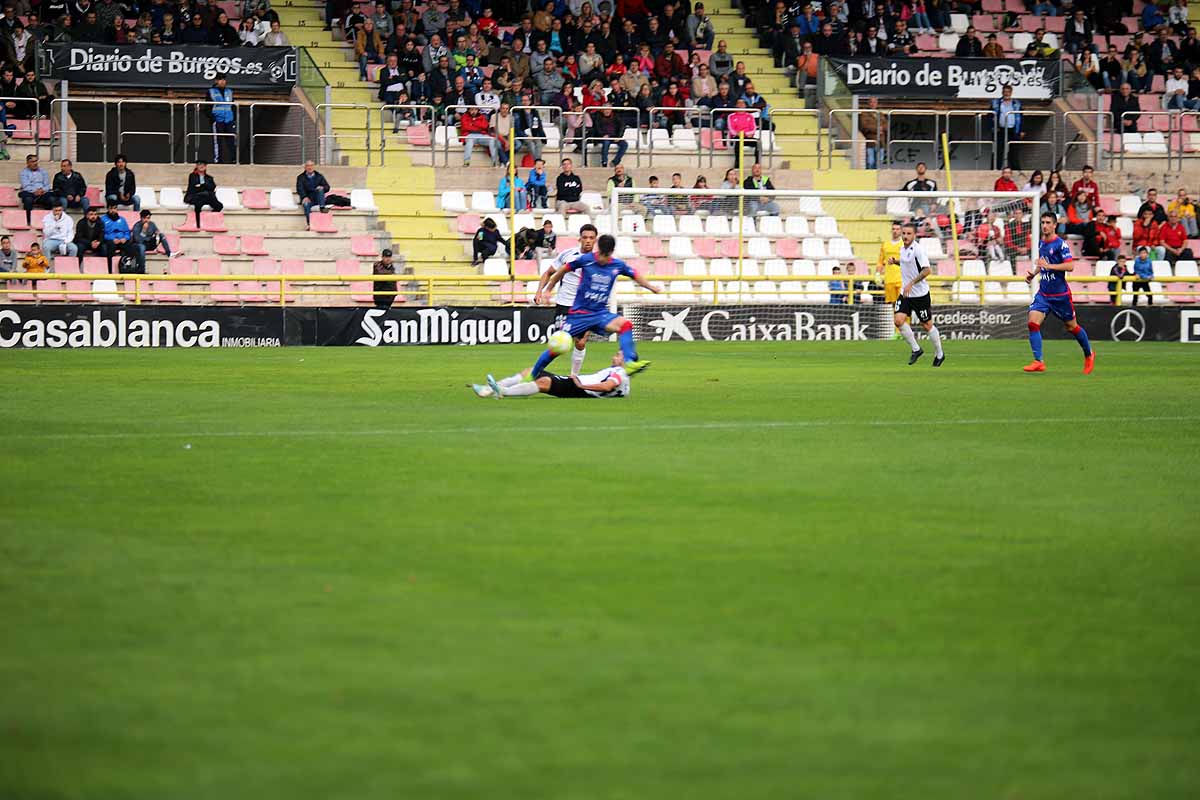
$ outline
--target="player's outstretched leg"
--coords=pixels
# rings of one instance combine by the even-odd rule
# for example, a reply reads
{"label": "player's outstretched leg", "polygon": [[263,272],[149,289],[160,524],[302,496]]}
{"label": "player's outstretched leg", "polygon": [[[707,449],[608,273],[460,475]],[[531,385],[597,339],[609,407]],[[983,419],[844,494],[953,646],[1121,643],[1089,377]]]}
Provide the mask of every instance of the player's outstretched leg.
{"label": "player's outstretched leg", "polygon": [[1029,341],[1033,356],[1033,361],[1022,369],[1026,372],[1045,372],[1045,365],[1043,359],[1043,340],[1041,332],[1041,322],[1045,316],[1036,312],[1031,312],[1028,323]]}
{"label": "player's outstretched leg", "polygon": [[467,384],[479,398],[489,398],[494,396],[493,390],[487,384]]}
{"label": "player's outstretched leg", "polygon": [[[1084,354],[1084,359],[1083,374],[1091,374],[1094,368],[1095,354],[1091,347],[1090,342],[1085,330],[1074,319],[1067,323],[1067,330],[1076,340]],[[1075,327],[1071,328],[1070,323],[1074,323]]]}
{"label": "player's outstretched leg", "polygon": [[556,356],[548,349],[541,353],[530,371],[530,377],[535,378],[541,375],[549,364],[553,361]]}
{"label": "player's outstretched leg", "polygon": [[618,316],[609,323],[607,330],[618,333],[618,342],[625,361],[625,371],[631,376],[643,371],[651,365],[651,361],[639,361],[633,336],[633,327],[631,322],[622,317]]}
{"label": "player's outstretched leg", "polygon": [[924,323],[924,327],[935,349],[935,357],[932,363],[933,368],[939,367],[945,362],[945,356],[939,331],[936,326],[931,322]]}

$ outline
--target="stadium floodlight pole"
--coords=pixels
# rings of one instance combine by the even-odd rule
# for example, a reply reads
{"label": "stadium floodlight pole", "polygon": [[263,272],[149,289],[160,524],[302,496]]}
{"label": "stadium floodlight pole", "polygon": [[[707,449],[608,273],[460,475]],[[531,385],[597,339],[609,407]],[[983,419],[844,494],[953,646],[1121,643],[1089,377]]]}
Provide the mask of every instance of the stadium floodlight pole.
{"label": "stadium floodlight pole", "polygon": [[946,176],[947,189],[951,194],[949,198],[949,204],[951,231],[953,242],[956,281],[955,286],[956,291],[961,277],[961,261],[956,211],[957,201],[953,195],[952,174],[947,132],[942,132],[941,139]]}

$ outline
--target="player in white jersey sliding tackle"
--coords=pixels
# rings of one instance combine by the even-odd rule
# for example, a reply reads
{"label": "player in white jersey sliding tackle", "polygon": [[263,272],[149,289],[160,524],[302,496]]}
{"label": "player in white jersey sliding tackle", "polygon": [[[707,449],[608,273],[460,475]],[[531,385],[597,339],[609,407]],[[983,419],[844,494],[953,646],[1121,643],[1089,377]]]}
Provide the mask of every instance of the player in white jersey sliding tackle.
{"label": "player in white jersey sliding tackle", "polygon": [[906,222],[901,228],[901,245],[899,259],[903,284],[900,294],[894,305],[894,325],[912,349],[908,365],[914,364],[924,354],[909,323],[910,318],[915,316],[927,333],[935,348],[935,356],[932,367],[940,367],[945,359],[940,334],[933,322],[929,287],[926,279],[932,272],[930,262],[921,244],[915,240],[915,225]]}
{"label": "player in white jersey sliding tackle", "polygon": [[594,374],[565,376],[543,373],[536,379],[531,378],[532,367],[512,376],[496,381],[489,381],[489,385],[472,384],[472,389],[481,398],[521,397],[545,394],[558,398],[604,399],[627,397],[630,392],[630,379],[624,368],[624,356],[620,350],[614,354],[610,367]]}
{"label": "player in white jersey sliding tackle", "polygon": [[[550,304],[550,298],[546,288],[551,278],[563,265],[572,263],[584,255],[592,253],[598,236],[598,229],[592,223],[581,226],[578,247],[565,250],[556,256],[553,267],[546,270],[541,276],[535,298],[535,303],[539,305]],[[569,311],[574,302],[577,289],[579,285],[579,273],[569,272],[563,276],[554,299],[556,309],[555,330],[561,329],[565,323]],[[574,338],[570,374],[574,376],[579,374],[586,356],[586,346],[589,334],[585,332]]]}

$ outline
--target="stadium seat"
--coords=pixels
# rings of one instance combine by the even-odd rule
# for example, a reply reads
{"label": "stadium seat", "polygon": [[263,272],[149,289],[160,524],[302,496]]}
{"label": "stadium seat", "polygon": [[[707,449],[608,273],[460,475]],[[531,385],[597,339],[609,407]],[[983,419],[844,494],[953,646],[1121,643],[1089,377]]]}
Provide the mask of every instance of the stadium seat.
{"label": "stadium seat", "polygon": [[743,253],[740,242],[737,238],[717,240],[717,255],[730,258],[736,258]]}
{"label": "stadium seat", "polygon": [[796,239],[790,238],[780,238],[775,241],[775,247],[776,255],[781,258],[790,259],[796,258],[800,256],[800,246]]}
{"label": "stadium seat", "polygon": [[222,203],[225,209],[230,211],[241,210],[242,206],[237,189],[226,187],[219,187],[216,191],[217,200]]}
{"label": "stadium seat", "polygon": [[771,249],[771,243],[769,239],[762,237],[754,237],[747,240],[747,247],[746,254],[754,258],[760,258],[764,259],[773,257]]}
{"label": "stadium seat", "polygon": [[152,283],[151,289],[156,303],[181,303],[184,299],[179,293],[177,281],[172,281],[157,280]]}
{"label": "stadium seat", "polygon": [[769,280],[759,280],[754,282],[752,287],[753,293],[753,299],[757,302],[778,302],[780,299],[775,281]]}
{"label": "stadium seat", "polygon": [[893,196],[888,198],[886,202],[886,212],[889,216],[896,217],[902,217],[906,216],[911,212],[910,203],[910,199],[906,197]]}
{"label": "stadium seat", "polygon": [[940,239],[936,237],[928,237],[917,240],[922,246],[927,257],[933,260],[945,257],[945,253]]}
{"label": "stadium seat", "polygon": [[167,274],[176,275],[188,275],[195,274],[196,270],[194,259],[182,256],[172,256],[168,263]]}
{"label": "stadium seat", "polygon": [[351,239],[351,251],[354,255],[364,257],[375,257],[377,254],[376,243],[374,235],[365,235],[353,236]]}
{"label": "stadium seat", "polygon": [[810,259],[803,258],[795,260],[792,265],[792,276],[809,277],[818,274],[816,263]]}
{"label": "stadium seat", "polygon": [[649,132],[649,142],[651,151],[660,151],[667,152],[673,150],[668,131],[662,128],[652,128]]}
{"label": "stadium seat", "polygon": [[492,214],[498,212],[494,193],[490,191],[473,191],[471,195],[471,210],[483,213]]}
{"label": "stadium seat", "polygon": [[683,260],[682,273],[685,276],[690,276],[701,277],[708,274],[708,270],[705,263],[702,259],[692,258]]}
{"label": "stadium seat", "polygon": [[[1143,146],[1143,150],[1146,154],[1155,155],[1164,155],[1168,153],[1167,143],[1164,134],[1158,131],[1152,131],[1142,134]],[[1166,121],[1168,117],[1159,117],[1155,119]]]}
{"label": "stadium seat", "polygon": [[758,219],[758,231],[761,236],[774,237],[779,237],[784,235],[784,231],[783,220],[777,216],[767,216]]}
{"label": "stadium seat", "polygon": [[678,232],[675,217],[668,215],[660,214],[654,216],[652,220],[652,232],[658,236],[675,236]]}
{"label": "stadium seat", "polygon": [[0,186],[0,207],[7,208],[15,208],[21,206],[21,202],[15,188],[11,186]]}
{"label": "stadium seat", "polygon": [[841,264],[837,259],[823,259],[816,264],[816,274],[823,276],[833,276],[833,268],[840,268]]}
{"label": "stadium seat", "polygon": [[731,235],[737,235],[740,223],[741,229],[741,235],[744,237],[756,236],[758,232],[755,218],[750,216],[743,216],[740,220],[737,218],[731,219]]}
{"label": "stadium seat", "polygon": [[[547,213],[542,216],[542,222],[550,221],[552,225],[552,230],[561,236],[565,233],[567,228],[565,219],[563,215],[555,213]],[[560,247],[562,246],[560,241]]]}
{"label": "stadium seat", "polygon": [[1003,276],[1011,276],[1014,274],[1011,262],[1007,261],[1001,261],[998,260],[989,262],[987,270],[987,275],[996,277]]}
{"label": "stadium seat", "polygon": [[984,283],[984,303],[1004,303],[1006,300],[1006,294],[1002,282],[988,281]]}
{"label": "stadium seat", "polygon": [[815,237],[808,237],[803,239],[801,251],[803,256],[810,259],[820,259],[826,257],[826,252],[823,240]]}
{"label": "stadium seat", "polygon": [[828,240],[828,252],[831,257],[848,260],[853,258],[853,253],[850,241],[842,236]]}
{"label": "stadium seat", "polygon": [[721,302],[743,302],[751,299],[750,288],[747,283],[742,281],[733,280],[720,285],[718,299]]}
{"label": "stadium seat", "polygon": [[1200,279],[1200,272],[1196,261],[1192,260],[1181,260],[1176,262],[1175,269],[1175,277],[1180,278],[1196,278]]}
{"label": "stadium seat", "polygon": [[824,211],[822,207],[821,199],[816,196],[804,196],[799,199],[799,209],[805,217],[814,217],[824,215]]}
{"label": "stadium seat", "polygon": [[765,260],[763,272],[766,277],[774,278],[785,277],[789,274],[786,261],[781,258],[774,258]]}
{"label": "stadium seat", "polygon": [[1115,225],[1123,240],[1127,241],[1132,239],[1134,227],[1134,221],[1131,217],[1121,216],[1116,219]]}
{"label": "stadium seat", "polygon": [[967,260],[962,263],[962,275],[972,277],[984,277],[988,274],[986,268],[982,260],[972,259],[974,260]]}
{"label": "stadium seat", "polygon": [[159,207],[157,199],[156,190],[151,187],[138,187],[137,194],[140,201],[140,208],[146,210],[157,210]]}
{"label": "stadium seat", "polygon": [[795,303],[803,301],[806,295],[804,282],[798,281],[784,281],[779,283],[778,288],[779,295],[782,301]]}
{"label": "stadium seat", "polygon": [[811,303],[824,304],[828,304],[830,299],[830,291],[828,282],[824,281],[810,281],[806,283],[805,294],[805,301]]}
{"label": "stadium seat", "polygon": [[509,276],[509,267],[507,259],[496,257],[486,259],[483,263],[481,275],[494,277]]}
{"label": "stadium seat", "polygon": [[358,259],[338,259],[335,263],[335,273],[339,276],[352,276],[366,273],[361,263]]}
{"label": "stadium seat", "polygon": [[196,273],[203,275],[221,275],[223,272],[222,263],[219,257],[202,257],[195,260]]}
{"label": "stadium seat", "polygon": [[274,188],[270,190],[269,199],[270,207],[275,210],[284,211],[296,211],[299,207],[294,198],[292,190],[284,188]]}
{"label": "stadium seat", "polygon": [[695,253],[699,256],[705,258],[711,258],[718,257],[720,252],[720,245],[718,240],[710,237],[701,237],[693,240],[693,248]]}
{"label": "stadium seat", "polygon": [[538,264],[535,260],[530,259],[528,260],[516,260],[514,263],[514,269],[516,277],[539,277]]}
{"label": "stadium seat", "polygon": [[954,53],[961,34],[954,32],[946,32],[939,35],[937,39],[937,48],[943,52]]}
{"label": "stadium seat", "polygon": [[705,232],[710,236],[727,236],[731,234],[730,218],[722,215],[710,215],[705,221]]}
{"label": "stadium seat", "polygon": [[1124,195],[1120,197],[1118,204],[1120,215],[1124,217],[1129,217],[1131,220],[1136,217],[1142,202],[1141,198],[1135,195]]}
{"label": "stadium seat", "polygon": [[297,258],[292,258],[288,259],[282,259],[279,266],[280,272],[285,275],[299,276],[305,274],[306,268],[304,260]]}
{"label": "stadium seat", "polygon": [[200,227],[204,232],[217,233],[228,231],[225,221],[223,212],[211,211],[202,211],[200,217]]}
{"label": "stadium seat", "polygon": [[0,216],[0,220],[7,231],[16,231],[29,230],[30,226],[26,221],[25,211],[22,209],[5,209]]}
{"label": "stadium seat", "polygon": [[1163,260],[1156,260],[1152,262],[1153,276],[1155,280],[1163,281],[1164,280],[1169,280],[1173,277],[1170,262]]}
{"label": "stadium seat", "polygon": [[310,231],[317,233],[323,233],[336,234],[338,230],[333,221],[333,215],[330,213],[313,212],[310,216]]}
{"label": "stadium seat", "polygon": [[197,233],[201,231],[201,228],[197,226],[194,214],[190,212],[183,214],[183,219],[175,225],[175,231],[182,233]]}
{"label": "stadium seat", "polygon": [[801,239],[809,236],[810,234],[807,218],[798,216],[785,217],[785,231],[786,235],[794,238]]}
{"label": "stadium seat", "polygon": [[638,254],[633,237],[623,236],[616,237],[616,246],[614,254],[617,258],[628,259],[635,257]]}
{"label": "stadium seat", "polygon": [[165,187],[161,189],[159,196],[159,202],[162,208],[170,210],[178,210],[190,208],[184,201],[183,190],[175,187]]}
{"label": "stadium seat", "polygon": [[[753,278],[762,277],[758,260],[754,258],[743,258],[741,265],[741,274],[743,278],[748,277]],[[737,263],[735,260],[734,265],[735,275],[737,268]]]}
{"label": "stadium seat", "polygon": [[12,233],[12,243],[13,249],[20,253],[24,253],[28,251],[31,245],[40,238],[39,232],[31,231],[23,231]]}
{"label": "stadium seat", "polygon": [[699,143],[694,130],[677,125],[672,135],[672,143],[675,150],[683,152],[694,151],[698,151]]}
{"label": "stadium seat", "polygon": [[238,237],[232,236],[217,235],[212,238],[212,251],[218,255],[226,255],[233,256],[241,254]]}
{"label": "stadium seat", "polygon": [[242,201],[243,205],[246,209],[257,210],[266,210],[270,208],[269,202],[266,192],[261,189],[244,189],[242,193]]}
{"label": "stadium seat", "polygon": [[678,264],[672,260],[666,259],[656,259],[650,269],[651,274],[663,277],[675,276],[680,274]]}
{"label": "stadium seat", "polygon": [[378,207],[372,190],[368,189],[351,189],[350,196],[351,207],[357,210],[364,211],[378,211]]}
{"label": "stadium seat", "polygon": [[580,201],[590,207],[592,211],[598,214],[602,212],[605,205],[604,197],[601,193],[592,191],[592,192],[585,191],[581,193]]}
{"label": "stadium seat", "polygon": [[959,281],[955,287],[952,296],[956,302],[967,304],[978,304],[980,300],[978,283],[970,281]]}
{"label": "stadium seat", "polygon": [[465,212],[469,210],[468,206],[465,199],[464,193],[460,191],[446,191],[442,193],[440,203],[443,210],[451,212]]}
{"label": "stadium seat", "polygon": [[252,263],[252,274],[256,275],[267,276],[279,274],[280,270],[278,262],[272,258],[255,258]]}
{"label": "stadium seat", "polygon": [[722,277],[727,278],[736,276],[736,270],[733,261],[727,258],[718,258],[710,261],[708,265],[708,273],[714,277]]}
{"label": "stadium seat", "polygon": [[814,225],[814,235],[825,238],[829,238],[838,236],[837,222],[836,219],[830,216],[821,216],[816,218]]}
{"label": "stadium seat", "polygon": [[571,234],[576,236],[580,235],[581,229],[584,225],[592,224],[592,218],[587,214],[569,214],[567,221],[567,229]]}
{"label": "stadium seat", "polygon": [[246,255],[255,256],[264,256],[269,254],[265,246],[265,238],[260,235],[243,235],[241,238],[241,252]]}
{"label": "stadium seat", "polygon": [[655,237],[647,237],[640,240],[640,253],[643,257],[650,258],[662,258],[668,256],[668,252],[664,249],[662,240]]}
{"label": "stadium seat", "polygon": [[691,281],[675,280],[669,282],[666,288],[666,294],[671,301],[689,303],[694,300],[692,285]]}
{"label": "stadium seat", "polygon": [[685,235],[696,236],[702,236],[704,233],[704,223],[702,219],[695,215],[683,215],[678,222],[678,232]]}
{"label": "stadium seat", "polygon": [[646,232],[647,228],[645,218],[638,214],[630,214],[621,216],[620,223],[620,232],[627,235],[638,235]]}
{"label": "stadium seat", "polygon": [[[693,257],[694,253],[691,244],[691,240],[687,237],[673,236],[669,238],[668,249],[668,253],[671,258],[680,259],[685,259]],[[644,252],[643,255],[649,255]]]}

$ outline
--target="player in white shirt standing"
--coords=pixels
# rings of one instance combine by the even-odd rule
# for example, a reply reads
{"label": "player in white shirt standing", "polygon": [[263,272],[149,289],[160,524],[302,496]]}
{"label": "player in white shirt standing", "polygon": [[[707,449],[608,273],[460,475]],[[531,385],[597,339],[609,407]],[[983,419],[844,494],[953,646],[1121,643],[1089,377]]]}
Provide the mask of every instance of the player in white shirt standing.
{"label": "player in white shirt standing", "polygon": [[[591,224],[581,226],[578,247],[565,250],[557,255],[554,261],[554,265],[546,270],[541,277],[535,297],[535,303],[541,305],[549,304],[550,300],[544,291],[549,279],[564,265],[576,261],[583,255],[593,252],[598,236],[597,228]],[[565,322],[567,313],[573,305],[581,274],[575,270],[565,273],[559,283],[554,300],[556,308],[555,330],[561,329]],[[578,376],[586,356],[586,343],[589,335],[585,333],[574,340],[571,363],[571,376]]]}
{"label": "player in white shirt standing", "polygon": [[894,324],[911,348],[911,354],[908,364],[912,365],[924,354],[909,323],[910,318],[915,316],[935,346],[935,357],[932,366],[940,367],[945,359],[940,334],[933,322],[929,286],[926,279],[932,272],[929,260],[921,244],[915,240],[915,224],[905,223],[901,229],[901,248],[899,257],[902,281],[901,293],[894,305]]}

